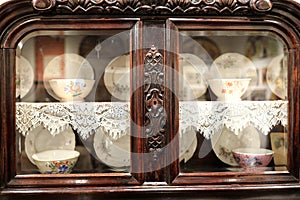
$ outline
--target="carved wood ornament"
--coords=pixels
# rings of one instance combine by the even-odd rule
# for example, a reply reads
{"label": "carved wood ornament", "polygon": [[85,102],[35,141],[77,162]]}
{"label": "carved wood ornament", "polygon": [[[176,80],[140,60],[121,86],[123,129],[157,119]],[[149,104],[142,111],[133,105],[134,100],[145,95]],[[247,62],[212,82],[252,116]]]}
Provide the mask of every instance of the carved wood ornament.
{"label": "carved wood ornament", "polygon": [[226,15],[239,14],[244,14],[254,12],[266,12],[271,10],[272,6],[271,0],[32,0],[34,9],[41,11],[65,13],[83,13],[81,12],[99,14],[114,14],[112,13],[121,14],[119,13],[128,14],[193,14],[222,14]]}
{"label": "carved wood ornament", "polygon": [[165,131],[166,119],[166,115],[164,107],[164,103],[163,99],[164,95],[164,72],[163,57],[154,46],[146,54],[144,65],[144,73],[145,79],[144,83],[145,103],[146,114],[145,115],[145,126],[146,128],[145,133],[147,138],[147,142],[146,147],[148,153],[153,153],[154,160],[158,155],[158,154],[162,149],[165,145],[166,141]]}

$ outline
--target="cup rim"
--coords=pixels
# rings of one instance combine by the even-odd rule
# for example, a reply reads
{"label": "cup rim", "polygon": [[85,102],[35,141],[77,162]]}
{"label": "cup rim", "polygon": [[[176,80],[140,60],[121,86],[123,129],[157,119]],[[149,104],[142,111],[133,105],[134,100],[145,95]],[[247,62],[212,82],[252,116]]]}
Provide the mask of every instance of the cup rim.
{"label": "cup rim", "polygon": [[[60,149],[62,150],[48,150],[36,153],[32,155],[32,159],[35,161],[41,162],[58,161],[62,161],[71,159],[78,158],[80,154],[78,151],[74,150],[64,150]],[[58,159],[51,157],[53,158],[39,158],[38,156],[42,154],[44,154],[48,152],[52,152],[54,151],[62,153],[65,152],[70,152],[68,153],[72,152],[72,154],[70,154],[67,156],[63,158],[56,158]]]}
{"label": "cup rim", "polygon": [[216,81],[218,80],[223,81],[221,80],[228,81],[235,81],[233,80],[242,81],[251,81],[251,78],[210,78],[212,79],[208,79],[208,81]]}
{"label": "cup rim", "polygon": [[232,153],[235,154],[239,154],[256,155],[273,155],[274,153],[274,151],[269,149],[261,148],[236,148],[232,150]]}

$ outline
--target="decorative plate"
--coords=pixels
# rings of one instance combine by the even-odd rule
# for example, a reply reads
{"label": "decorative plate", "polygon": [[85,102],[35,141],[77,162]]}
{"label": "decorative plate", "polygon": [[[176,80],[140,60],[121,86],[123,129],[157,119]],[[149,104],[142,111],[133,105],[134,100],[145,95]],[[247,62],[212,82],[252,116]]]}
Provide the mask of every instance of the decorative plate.
{"label": "decorative plate", "polygon": [[282,99],[286,99],[287,97],[287,85],[288,81],[287,72],[287,63],[284,63],[284,54],[282,54],[280,55],[275,57],[270,63],[267,68],[266,78],[267,82],[267,83],[273,93],[277,96]]}
{"label": "decorative plate", "polygon": [[[100,161],[110,167],[115,171],[122,171],[126,169],[130,166],[130,136],[131,135],[127,134],[118,139],[113,142],[100,128],[94,135],[94,148],[96,155]],[[197,145],[197,141],[196,132],[192,130],[185,133],[181,136],[182,143],[180,146],[180,161],[183,160],[186,162],[192,157],[196,149]]]}
{"label": "decorative plate", "polygon": [[101,128],[99,128],[97,132],[94,135],[94,142],[93,144],[96,155],[101,162],[110,167],[115,171],[122,171],[129,167],[130,165],[130,135],[128,134],[125,135],[114,141],[113,141],[103,132]]}
{"label": "decorative plate", "polygon": [[71,128],[68,128],[60,133],[56,135],[51,135],[49,131],[45,128],[43,126],[39,126],[33,130],[29,132],[25,139],[25,151],[27,155],[27,156],[32,163],[35,164],[32,158],[32,155],[36,153],[48,150],[61,150],[59,149],[66,150],[74,150],[76,141],[75,140],[75,135]]}
{"label": "decorative plate", "polygon": [[33,85],[34,81],[34,72],[32,67],[28,60],[22,56],[18,56],[16,60],[16,97],[18,97],[22,98],[29,92]]}
{"label": "decorative plate", "polygon": [[129,55],[123,55],[115,58],[109,63],[105,70],[104,77],[104,83],[107,89],[111,95],[121,100],[129,101],[130,97],[130,59]]}
{"label": "decorative plate", "polygon": [[196,56],[192,54],[185,53],[179,55],[179,64],[181,72],[180,83],[180,93],[179,95],[181,100],[193,100],[198,98],[204,94],[206,92],[207,88],[207,84],[205,78],[204,78],[208,71],[208,68],[203,60]]}
{"label": "decorative plate", "polygon": [[217,157],[223,162],[229,165],[234,166],[238,166],[238,165],[234,159],[232,152],[233,149],[238,148],[245,148],[249,147],[254,148],[259,148],[261,143],[259,134],[257,130],[252,126],[247,126],[242,132],[237,135],[236,134],[225,127],[220,131],[214,134],[211,138],[211,142],[213,150]]}
{"label": "decorative plate", "polygon": [[196,132],[193,130],[189,130],[183,133],[182,134],[180,138],[180,161],[184,160],[185,164],[189,159],[191,159],[197,147],[197,139]]}
{"label": "decorative plate", "polygon": [[257,70],[255,66],[251,60],[247,57],[241,54],[237,53],[225,53],[215,59],[211,67],[210,72],[210,78],[251,78],[251,79],[248,90],[247,91],[243,96],[244,97],[249,96],[252,92],[251,88],[252,88],[257,85],[257,81],[258,77]]}
{"label": "decorative plate", "polygon": [[72,53],[68,53],[70,54],[63,54],[55,57],[49,62],[44,71],[44,85],[48,93],[53,97],[58,100],[60,100],[60,99],[53,91],[50,86],[49,81],[49,80],[54,79],[81,79],[94,80],[95,74],[94,76],[94,71],[92,67],[88,61],[80,55]]}

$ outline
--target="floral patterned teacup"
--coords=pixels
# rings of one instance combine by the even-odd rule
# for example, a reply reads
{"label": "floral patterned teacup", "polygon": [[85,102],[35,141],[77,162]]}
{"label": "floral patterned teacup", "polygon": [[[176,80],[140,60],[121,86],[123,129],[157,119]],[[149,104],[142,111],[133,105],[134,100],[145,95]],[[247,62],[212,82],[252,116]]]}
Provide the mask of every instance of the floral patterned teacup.
{"label": "floral patterned teacup", "polygon": [[50,79],[49,82],[50,86],[54,92],[61,100],[62,101],[84,101],[84,98],[89,94],[93,87],[95,81],[94,80],[80,79]]}
{"label": "floral patterned teacup", "polygon": [[70,173],[74,167],[77,161],[80,154],[78,151],[70,150],[47,150],[49,151],[45,151],[34,154],[32,156],[34,162],[39,169],[40,172],[44,174],[63,174]]}
{"label": "floral patterned teacup", "polygon": [[266,167],[271,161],[273,157],[274,152],[272,150],[260,148],[238,148],[232,150],[233,156],[236,161],[239,165],[241,167],[248,169],[259,167]]}
{"label": "floral patterned teacup", "polygon": [[231,100],[229,101],[236,100],[241,100],[241,96],[246,92],[248,87],[251,80],[250,78],[241,78],[239,79],[212,79],[208,80],[209,85],[214,94],[217,96],[219,101],[226,101]]}

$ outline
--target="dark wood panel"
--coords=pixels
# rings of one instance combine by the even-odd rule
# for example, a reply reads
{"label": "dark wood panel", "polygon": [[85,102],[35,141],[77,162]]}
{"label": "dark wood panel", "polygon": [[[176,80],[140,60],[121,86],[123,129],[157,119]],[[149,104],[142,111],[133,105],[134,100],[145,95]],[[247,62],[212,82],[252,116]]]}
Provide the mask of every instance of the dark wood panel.
{"label": "dark wood panel", "polygon": [[167,144],[167,137],[168,133],[166,128],[167,118],[167,113],[165,109],[165,81],[164,77],[165,69],[164,65],[165,51],[164,41],[165,35],[164,22],[158,20],[156,21],[144,21],[143,32],[143,43],[144,65],[144,82],[143,87],[144,93],[143,98],[144,106],[144,135],[146,144],[145,145],[145,159],[144,173],[146,173],[145,182],[165,182],[167,173],[166,168],[166,157],[165,147]]}
{"label": "dark wood panel", "polygon": [[13,67],[15,63],[14,54],[15,56],[15,49],[1,49],[1,67],[0,65],[1,72],[1,105],[1,177],[1,186],[5,186],[10,179],[15,176],[16,170],[16,164],[15,157],[16,149],[15,134],[11,134],[15,132],[15,86],[14,88],[15,82],[15,78],[11,78],[15,76],[15,68]]}
{"label": "dark wood panel", "polygon": [[298,200],[300,196],[300,188],[296,185],[284,185],[280,188],[268,185],[256,186],[245,186],[233,185],[229,186],[211,185],[209,187],[205,186],[168,187],[162,186],[140,187],[102,187],[68,188],[47,188],[37,189],[31,188],[29,193],[23,189],[15,189],[8,191],[4,190],[0,199],[7,200],[12,200],[18,198],[34,200],[43,199],[65,199],[70,200],[75,199],[87,199],[91,200],[102,199],[142,199],[151,200],[166,199],[183,200],[216,199],[248,199],[252,200],[263,199],[269,200],[270,199],[278,200],[287,199]]}

